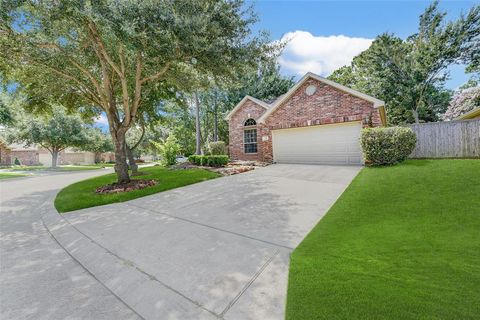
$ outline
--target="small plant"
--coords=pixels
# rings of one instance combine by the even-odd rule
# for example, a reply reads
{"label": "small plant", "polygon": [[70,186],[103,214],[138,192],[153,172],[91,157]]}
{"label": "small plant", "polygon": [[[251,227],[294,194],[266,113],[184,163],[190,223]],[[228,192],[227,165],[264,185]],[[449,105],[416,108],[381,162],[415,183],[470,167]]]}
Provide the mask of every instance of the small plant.
{"label": "small plant", "polygon": [[177,160],[176,158],[180,149],[180,147],[175,136],[172,134],[170,134],[167,139],[160,142],[151,141],[152,145],[156,148],[161,156],[161,162],[163,166],[168,166],[176,164]]}
{"label": "small plant", "polygon": [[224,166],[228,163],[229,159],[227,155],[192,155],[188,157],[189,162],[196,165],[202,166],[219,167]]}
{"label": "small plant", "polygon": [[20,166],[21,164],[20,160],[16,157],[14,161],[14,165],[16,165]]}
{"label": "small plant", "polygon": [[366,163],[370,165],[387,165],[397,163],[405,160],[412,152],[416,144],[416,135],[410,128],[404,127],[389,127],[387,128],[367,128],[362,130],[361,137],[361,145]]}
{"label": "small plant", "polygon": [[208,155],[225,155],[227,154],[227,150],[225,142],[221,141],[218,141],[214,142],[210,142],[207,146],[207,151]]}

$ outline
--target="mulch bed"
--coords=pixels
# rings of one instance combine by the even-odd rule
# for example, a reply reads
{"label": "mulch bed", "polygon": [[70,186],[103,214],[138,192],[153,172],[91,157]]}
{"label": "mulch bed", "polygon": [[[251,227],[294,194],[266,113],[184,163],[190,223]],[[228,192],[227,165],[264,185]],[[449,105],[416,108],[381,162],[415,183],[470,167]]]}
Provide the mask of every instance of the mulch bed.
{"label": "mulch bed", "polygon": [[109,184],[98,188],[95,191],[95,193],[102,194],[117,193],[126,192],[143,189],[157,184],[156,180],[134,179],[127,183],[122,184],[116,183]]}

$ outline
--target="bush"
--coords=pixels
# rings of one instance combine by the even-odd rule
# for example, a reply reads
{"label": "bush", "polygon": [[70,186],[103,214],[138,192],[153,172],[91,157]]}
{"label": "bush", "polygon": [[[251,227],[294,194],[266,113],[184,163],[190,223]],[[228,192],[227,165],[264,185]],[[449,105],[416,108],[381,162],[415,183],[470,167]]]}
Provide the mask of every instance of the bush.
{"label": "bush", "polygon": [[207,146],[207,153],[210,155],[225,155],[227,154],[227,150],[225,142],[221,141],[216,141],[218,142],[210,142]]}
{"label": "bush", "polygon": [[20,160],[17,158],[15,158],[14,163],[14,165],[16,165],[20,166],[21,164]]}
{"label": "bush", "polygon": [[227,155],[190,155],[188,158],[189,162],[196,165],[203,166],[220,167],[225,165],[228,163],[229,159]]}
{"label": "bush", "polygon": [[387,165],[397,163],[405,160],[412,152],[416,144],[416,135],[410,128],[402,127],[389,127],[387,128],[367,128],[362,130],[361,137],[361,144],[366,164],[371,165]]}
{"label": "bush", "polygon": [[159,143],[160,142],[151,141],[152,145],[156,148],[161,156],[161,161],[162,165],[167,166],[176,164],[177,160],[176,158],[179,152],[180,148],[176,138],[173,134],[170,134],[167,139]]}

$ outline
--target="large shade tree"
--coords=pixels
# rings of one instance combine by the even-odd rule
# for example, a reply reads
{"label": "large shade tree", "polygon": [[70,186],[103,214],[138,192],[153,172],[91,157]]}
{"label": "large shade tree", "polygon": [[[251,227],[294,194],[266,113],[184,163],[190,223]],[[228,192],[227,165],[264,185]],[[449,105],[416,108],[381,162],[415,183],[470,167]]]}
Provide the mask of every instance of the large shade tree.
{"label": "large shade tree", "polygon": [[7,132],[7,142],[13,142],[22,143],[28,146],[29,145],[37,144],[51,152],[52,158],[51,168],[56,168],[59,153],[69,147],[85,148],[90,142],[89,133],[91,129],[87,126],[78,114],[68,114],[63,107],[53,106],[51,114],[33,117],[23,117],[11,128]]}
{"label": "large shade tree", "polygon": [[126,150],[126,133],[148,109],[154,106],[150,97],[157,97],[170,90],[191,90],[194,85],[193,78],[209,76],[226,82],[242,70],[256,64],[272,47],[265,36],[252,34],[250,27],[255,21],[254,13],[240,0],[225,1],[215,0],[176,0],[135,0],[117,1],[113,0],[83,1],[66,0],[56,1],[2,1],[0,12],[0,67],[6,81],[16,81],[30,99],[31,106],[40,108],[50,101],[91,113],[105,112],[116,155],[115,169],[120,183],[129,181]]}
{"label": "large shade tree", "polygon": [[382,34],[376,38],[371,47],[353,59],[352,64],[335,71],[329,78],[343,84],[377,97],[386,101],[390,121],[394,123],[428,121],[437,120],[439,113],[445,112],[451,92],[443,90],[443,85],[448,76],[448,67],[453,64],[470,63],[469,69],[474,70],[479,55],[480,45],[480,6],[473,6],[468,13],[453,21],[445,21],[446,13],[438,10],[438,2],[433,2],[420,17],[418,32],[404,40],[391,34]]}

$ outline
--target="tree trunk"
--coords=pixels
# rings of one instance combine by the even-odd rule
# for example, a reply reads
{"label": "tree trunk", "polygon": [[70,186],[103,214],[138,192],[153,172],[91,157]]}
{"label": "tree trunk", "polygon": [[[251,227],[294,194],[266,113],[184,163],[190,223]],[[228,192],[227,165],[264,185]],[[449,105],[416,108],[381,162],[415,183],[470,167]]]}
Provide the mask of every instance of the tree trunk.
{"label": "tree trunk", "polygon": [[51,151],[52,157],[52,163],[51,167],[54,168],[58,167],[57,166],[58,152],[58,150],[56,149],[52,149],[52,153]]}
{"label": "tree trunk", "polygon": [[214,142],[217,142],[218,140],[218,114],[216,101],[215,100],[214,109],[214,133],[213,138]]}
{"label": "tree trunk", "polygon": [[127,158],[125,144],[126,144],[125,139],[125,132],[122,130],[116,130],[118,131],[112,130],[112,138],[114,143],[115,153],[115,164],[114,168],[117,175],[117,183],[126,183],[130,182],[130,178],[128,170]]}
{"label": "tree trunk", "polygon": [[126,146],[125,146],[128,159],[128,162],[133,175],[137,174],[138,172],[138,166],[135,161],[132,150],[130,148],[127,143]]}
{"label": "tree trunk", "polygon": [[416,109],[412,109],[412,113],[414,117],[416,125],[417,124],[419,123],[419,115],[417,110]]}
{"label": "tree trunk", "polygon": [[201,136],[200,117],[200,105],[199,101],[198,94],[199,93],[195,92],[195,104],[196,114],[195,112],[196,118],[196,154],[199,155],[201,154]]}

